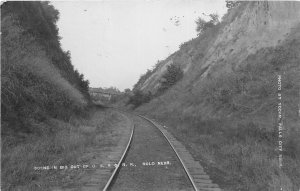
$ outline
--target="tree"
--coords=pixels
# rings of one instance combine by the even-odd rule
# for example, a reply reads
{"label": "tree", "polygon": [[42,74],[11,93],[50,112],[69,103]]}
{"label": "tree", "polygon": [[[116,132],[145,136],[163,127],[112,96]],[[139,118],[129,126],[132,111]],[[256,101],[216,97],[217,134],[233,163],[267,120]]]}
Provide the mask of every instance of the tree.
{"label": "tree", "polygon": [[131,92],[132,91],[128,88],[127,87],[124,91],[125,94],[130,94]]}
{"label": "tree", "polygon": [[213,23],[215,25],[219,23],[220,22],[219,19],[219,15],[216,13],[212,13],[214,14],[209,14],[209,16],[211,19],[209,22]]}
{"label": "tree", "polygon": [[200,17],[196,20],[196,24],[197,26],[196,27],[196,31],[199,33],[204,30],[206,23],[206,21]]}
{"label": "tree", "polygon": [[197,26],[196,27],[196,31],[198,32],[198,36],[202,31],[208,30],[206,29],[211,28],[216,25],[220,22],[219,19],[219,15],[215,13],[211,14],[209,14],[210,19],[209,21],[205,21],[204,19],[200,17],[195,21]]}
{"label": "tree", "polygon": [[59,17],[59,11],[56,9],[55,8],[53,5],[51,5],[49,1],[43,1],[45,2],[41,2],[41,6],[42,6],[46,17],[51,20],[52,23],[56,23],[58,21]]}
{"label": "tree", "polygon": [[152,93],[149,90],[148,93],[144,94],[141,90],[136,90],[133,92],[133,96],[131,96],[128,102],[128,104],[130,104],[134,105],[135,108],[141,105],[141,104],[149,102],[153,97]]}
{"label": "tree", "polygon": [[238,1],[232,1],[226,0],[226,7],[229,9],[231,9],[239,5],[241,3]]}
{"label": "tree", "polygon": [[180,67],[175,65],[176,64],[172,64],[167,66],[167,71],[162,77],[162,78],[159,90],[160,92],[164,91],[175,84],[176,84],[176,82],[180,80],[183,76],[183,72],[181,68]]}

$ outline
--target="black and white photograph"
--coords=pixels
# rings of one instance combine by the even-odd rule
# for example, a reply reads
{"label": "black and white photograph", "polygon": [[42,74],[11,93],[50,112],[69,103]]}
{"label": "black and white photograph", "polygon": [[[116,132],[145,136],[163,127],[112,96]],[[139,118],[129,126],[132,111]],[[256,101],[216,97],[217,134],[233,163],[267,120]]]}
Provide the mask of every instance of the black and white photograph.
{"label": "black and white photograph", "polygon": [[80,0],[18,1],[1,1],[1,190],[6,191],[300,191],[300,1],[270,0],[261,1],[199,0]]}

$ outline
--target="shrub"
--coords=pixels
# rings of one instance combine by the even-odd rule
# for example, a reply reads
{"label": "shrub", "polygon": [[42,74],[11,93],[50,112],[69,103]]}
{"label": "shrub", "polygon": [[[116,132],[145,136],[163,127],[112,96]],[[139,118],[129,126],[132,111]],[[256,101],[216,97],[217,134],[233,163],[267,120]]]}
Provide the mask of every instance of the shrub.
{"label": "shrub", "polygon": [[180,67],[175,65],[176,64],[172,64],[167,66],[167,70],[162,77],[161,81],[160,82],[160,86],[158,90],[158,93],[161,93],[168,89],[172,86],[176,84],[183,76],[183,72],[181,68]]}
{"label": "shrub", "polygon": [[201,32],[208,30],[206,29],[212,28],[216,25],[220,23],[219,18],[220,17],[216,14],[211,14],[207,16],[211,17],[209,21],[206,21],[200,17],[195,21],[196,23],[196,31],[198,32],[198,36]]}
{"label": "shrub", "polygon": [[146,94],[139,90],[135,90],[133,93],[133,96],[130,97],[128,103],[126,104],[132,104],[134,107],[135,108],[141,105],[141,104],[149,102],[153,97],[152,93],[150,91],[147,93]]}
{"label": "shrub", "polygon": [[232,1],[226,0],[226,7],[229,9],[231,9],[238,6],[240,3],[240,1]]}

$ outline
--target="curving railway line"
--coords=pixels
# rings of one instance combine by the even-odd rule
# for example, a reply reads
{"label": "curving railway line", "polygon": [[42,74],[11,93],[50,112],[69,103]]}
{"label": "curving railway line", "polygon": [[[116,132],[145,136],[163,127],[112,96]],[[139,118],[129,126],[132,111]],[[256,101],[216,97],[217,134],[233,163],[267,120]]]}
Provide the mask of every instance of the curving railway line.
{"label": "curving railway line", "polygon": [[133,115],[129,117],[132,118],[134,126],[133,126],[130,138],[122,156],[104,188],[103,191],[112,190],[128,190],[132,191],[137,190],[179,190],[212,191],[221,191],[217,184],[213,184],[208,175],[204,171],[201,165],[197,161],[196,162],[183,145],[179,142],[160,125],[143,116]]}

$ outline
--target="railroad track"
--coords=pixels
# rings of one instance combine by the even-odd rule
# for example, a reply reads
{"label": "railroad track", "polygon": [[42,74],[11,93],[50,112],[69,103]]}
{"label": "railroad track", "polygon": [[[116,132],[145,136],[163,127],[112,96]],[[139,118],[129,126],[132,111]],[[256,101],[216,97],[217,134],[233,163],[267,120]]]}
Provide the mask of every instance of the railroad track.
{"label": "railroad track", "polygon": [[109,190],[108,189],[111,185],[113,180],[116,176],[117,172],[120,170],[121,164],[123,161],[129,149],[130,145],[131,144],[134,131],[135,126],[133,125],[130,137],[127,145],[122,156],[117,165],[117,166],[110,177],[108,181],[103,189],[103,191]]}
{"label": "railroad track", "polygon": [[[163,127],[149,119],[143,116],[138,115],[140,118],[148,122],[153,126],[156,127],[163,136],[175,154],[182,167],[190,185],[188,190],[203,191],[221,191],[217,184],[213,184],[208,175],[204,171],[203,167],[199,163],[199,162],[194,160],[193,158],[184,146],[179,142]],[[111,189],[118,180],[118,176],[123,163],[130,149],[131,144],[134,136],[134,132],[135,124],[131,133],[130,138],[122,156],[118,163],[118,164],[104,188],[103,191],[111,190],[119,190],[117,189]],[[144,190],[141,188],[135,188],[135,190]],[[138,179],[140,177],[134,177]]]}

